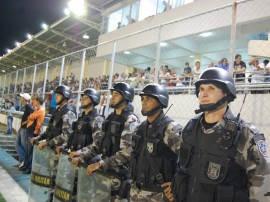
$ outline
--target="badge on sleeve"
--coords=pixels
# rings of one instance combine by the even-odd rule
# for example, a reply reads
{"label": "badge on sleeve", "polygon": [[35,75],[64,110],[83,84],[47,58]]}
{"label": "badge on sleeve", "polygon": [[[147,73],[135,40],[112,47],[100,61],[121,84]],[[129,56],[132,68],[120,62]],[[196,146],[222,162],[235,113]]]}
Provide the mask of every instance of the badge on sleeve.
{"label": "badge on sleeve", "polygon": [[266,144],[264,140],[259,140],[257,143],[258,148],[261,154],[265,157],[269,156],[267,154],[267,149]]}
{"label": "badge on sleeve", "polygon": [[130,127],[129,127],[131,132],[134,132],[135,131],[137,126],[137,122],[135,121],[131,123],[130,122]]}
{"label": "badge on sleeve", "polygon": [[266,144],[265,139],[263,135],[264,134],[258,134],[254,136],[254,141],[257,146],[259,151],[264,157],[268,157],[268,153]]}
{"label": "badge on sleeve", "polygon": [[102,129],[102,125],[104,120],[103,119],[98,117],[98,119],[96,120],[98,128],[101,129]]}

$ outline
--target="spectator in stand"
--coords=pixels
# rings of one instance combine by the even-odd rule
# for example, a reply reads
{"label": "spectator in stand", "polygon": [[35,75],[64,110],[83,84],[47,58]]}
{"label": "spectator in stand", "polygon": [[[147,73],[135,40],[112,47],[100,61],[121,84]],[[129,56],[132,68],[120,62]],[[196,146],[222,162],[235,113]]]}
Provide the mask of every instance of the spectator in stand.
{"label": "spectator in stand", "polygon": [[[108,96],[108,92],[104,92],[100,102],[101,107],[100,108],[99,113],[100,115],[105,117],[106,115],[106,108]],[[109,114],[113,111],[113,110],[109,105],[108,115]]]}
{"label": "spectator in stand", "polygon": [[223,69],[227,71],[229,71],[229,64],[227,58],[222,58],[218,66],[218,67]]}
{"label": "spectator in stand", "polygon": [[151,82],[154,82],[155,80],[155,72],[156,68],[153,68],[151,71]]}
{"label": "spectator in stand", "polygon": [[240,54],[236,54],[234,64],[234,74],[235,82],[237,83],[246,81],[245,80],[245,76],[246,66],[245,62],[242,61],[242,56]]}
{"label": "spectator in stand", "polygon": [[166,87],[168,84],[169,78],[170,80],[170,75],[168,71],[167,67],[163,67],[162,65],[162,70],[159,76],[160,84],[161,85],[164,87]]}
{"label": "spectator in stand", "polygon": [[19,169],[21,172],[22,170],[24,174],[30,174],[31,172],[32,164],[33,146],[28,139],[30,138],[37,137],[41,132],[42,123],[43,123],[45,116],[45,110],[42,106],[44,101],[42,97],[36,97],[34,101],[35,109],[35,111],[31,114],[29,116],[27,122],[27,128],[26,135],[27,133],[26,150],[26,155],[24,161],[24,166]]}
{"label": "spectator in stand", "polygon": [[[249,61],[248,65],[249,64],[252,71],[251,78],[251,83],[263,83],[264,81],[264,68],[260,67],[259,64],[259,60],[257,58],[253,58]],[[261,94],[264,92],[261,90],[252,90],[251,93],[254,94]]]}
{"label": "spectator in stand", "polygon": [[172,8],[169,3],[170,2],[168,2],[164,0],[162,2],[164,7],[163,12],[164,12]]}
{"label": "spectator in stand", "polygon": [[169,86],[174,87],[172,86],[176,86],[176,84],[178,81],[177,82],[177,77],[178,77],[174,69],[171,69],[170,74],[170,79],[168,85]]}
{"label": "spectator in stand", "polygon": [[146,70],[145,68],[145,72],[143,77],[141,78],[144,80],[144,84],[147,84],[151,82],[151,68],[149,67],[148,66]]}
{"label": "spectator in stand", "polygon": [[12,129],[13,121],[13,116],[12,112],[16,111],[16,109],[15,109],[13,101],[9,101],[8,104],[8,109],[6,109],[10,111],[7,113],[7,135],[12,135],[12,133],[13,127]]}
{"label": "spectator in stand", "polygon": [[117,29],[121,28],[121,22],[118,22],[117,27]]}
{"label": "spectator in stand", "polygon": [[201,62],[197,61],[196,60],[195,65],[193,72],[193,83],[195,83],[196,82],[198,78],[201,73],[201,70],[200,63]]}
{"label": "spectator in stand", "polygon": [[21,99],[19,94],[17,94],[15,100],[15,109],[18,111],[20,111],[21,103]]}
{"label": "spectator in stand", "polygon": [[27,93],[23,93],[25,94],[20,94],[21,103],[22,103],[24,110],[21,121],[21,126],[16,136],[15,145],[16,150],[18,154],[18,163],[14,164],[13,167],[19,167],[19,168],[24,166],[24,161],[26,153],[26,146],[27,136],[26,131],[27,121],[30,114],[34,111],[33,107],[29,104],[30,99],[31,101],[31,96]]}
{"label": "spectator in stand", "polygon": [[166,68],[169,73],[170,73],[171,70],[170,69],[168,65],[163,66]]}
{"label": "spectator in stand", "polygon": [[265,74],[264,75],[265,77],[264,82],[270,82],[270,66],[269,59],[268,61],[267,59],[262,62],[264,63],[260,65],[261,67],[265,69]]}
{"label": "spectator in stand", "polygon": [[186,62],[185,65],[183,73],[184,79],[183,85],[187,86],[191,84],[190,83],[192,75],[192,70],[190,66],[189,67],[189,62]]}
{"label": "spectator in stand", "polygon": [[208,68],[214,67],[214,63],[212,62],[211,61],[208,65]]}
{"label": "spectator in stand", "polygon": [[113,81],[115,83],[121,81],[121,78],[119,74],[117,72],[114,76]]}

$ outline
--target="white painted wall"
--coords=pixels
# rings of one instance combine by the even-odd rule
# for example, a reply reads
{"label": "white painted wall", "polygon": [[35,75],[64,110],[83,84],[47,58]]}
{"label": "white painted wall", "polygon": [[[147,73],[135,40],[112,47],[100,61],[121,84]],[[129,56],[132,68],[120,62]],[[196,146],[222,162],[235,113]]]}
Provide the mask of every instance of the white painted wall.
{"label": "white painted wall", "polygon": [[[178,19],[182,19],[187,17],[192,16],[233,3],[232,0],[199,0],[192,3],[168,11],[130,25],[112,32],[104,34],[99,37],[99,43],[102,43],[123,37],[155,26]],[[178,38],[218,28],[226,27],[231,25],[231,16],[232,8],[228,6],[228,8],[215,11],[204,14],[197,17],[171,24],[166,26],[166,30],[174,30],[172,31],[162,32],[162,40],[166,40]],[[270,7],[269,0],[254,0],[243,4],[239,4],[238,9],[243,11],[241,17],[237,19],[237,23],[246,23],[267,17],[269,17],[269,13]],[[117,40],[116,52],[118,52],[152,44],[158,41],[158,29],[156,28],[143,33]],[[105,45],[98,47],[97,56],[111,54],[110,43],[108,43],[108,47]],[[263,9],[258,12],[248,12],[248,15],[243,14],[246,8],[251,8],[258,4]],[[210,23],[208,19],[214,19]],[[181,28],[185,27],[185,29]]]}

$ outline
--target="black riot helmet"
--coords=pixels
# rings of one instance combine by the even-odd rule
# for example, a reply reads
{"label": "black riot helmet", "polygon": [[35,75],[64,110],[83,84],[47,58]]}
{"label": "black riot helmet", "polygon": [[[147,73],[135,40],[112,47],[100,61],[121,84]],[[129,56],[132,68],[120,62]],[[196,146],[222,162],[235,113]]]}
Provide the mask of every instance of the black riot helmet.
{"label": "black riot helmet", "polygon": [[202,84],[213,84],[217,86],[219,88],[221,88],[227,93],[229,102],[233,101],[236,97],[236,89],[234,83],[234,81],[232,77],[229,73],[229,72],[221,68],[217,68],[213,67],[213,68],[206,69],[206,70],[202,72],[195,84],[196,88],[196,94],[198,97],[199,90],[199,86]]}
{"label": "black riot helmet", "polygon": [[127,102],[132,102],[134,98],[134,90],[128,83],[122,82],[118,82],[120,83],[115,83],[111,89],[110,88],[111,92],[116,91],[118,92],[123,96],[124,100],[129,101]]}
{"label": "black riot helmet", "polygon": [[62,85],[60,86],[58,86],[55,90],[54,92],[60,94],[62,94],[63,95],[65,99],[70,99],[72,96],[72,92],[68,86]]}
{"label": "black riot helmet", "polygon": [[139,95],[142,96],[147,96],[155,98],[160,104],[161,104],[162,108],[166,108],[168,105],[169,100],[169,96],[167,90],[162,86],[158,84],[154,83],[153,83],[145,86],[142,91]]}
{"label": "black riot helmet", "polygon": [[216,103],[215,103],[210,106],[200,106],[200,110],[197,111],[198,113],[203,111],[214,110],[226,102],[230,102],[234,100],[236,97],[236,90],[233,79],[229,72],[221,68],[217,68],[213,67],[205,70],[201,73],[198,79],[195,84],[196,90],[196,96],[198,97],[200,85],[203,84],[212,84],[223,90],[227,95],[228,96],[226,96]]}
{"label": "black riot helmet", "polygon": [[81,95],[82,96],[86,95],[89,96],[92,101],[94,105],[95,106],[99,104],[100,102],[100,94],[94,89],[90,88],[86,88]]}

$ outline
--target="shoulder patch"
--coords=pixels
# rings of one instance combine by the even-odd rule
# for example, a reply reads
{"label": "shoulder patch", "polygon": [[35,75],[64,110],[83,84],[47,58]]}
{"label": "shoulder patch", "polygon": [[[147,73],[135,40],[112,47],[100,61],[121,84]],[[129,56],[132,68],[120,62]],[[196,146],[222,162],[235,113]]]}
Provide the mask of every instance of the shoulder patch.
{"label": "shoulder patch", "polygon": [[129,127],[130,131],[134,132],[136,130],[137,126],[138,125],[136,121],[132,122],[131,122]]}
{"label": "shoulder patch", "polygon": [[267,151],[267,149],[265,141],[261,140],[262,141],[259,141],[257,145],[260,152],[264,157],[267,157],[268,156]]}
{"label": "shoulder patch", "polygon": [[176,133],[179,134],[182,130],[182,126],[179,124],[178,124],[174,125],[175,126],[171,129]]}
{"label": "shoulder patch", "polygon": [[101,129],[102,129],[102,126],[104,119],[100,117],[97,117],[96,122],[98,128]]}
{"label": "shoulder patch", "polygon": [[262,135],[264,134],[258,134],[254,136],[254,141],[258,148],[258,149],[263,156],[266,157],[268,156],[267,148],[264,136]]}

